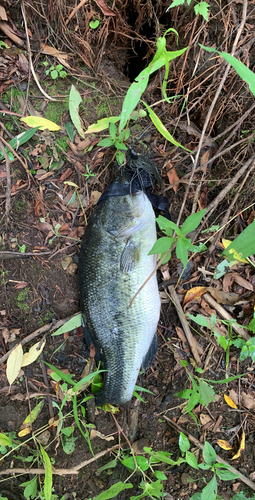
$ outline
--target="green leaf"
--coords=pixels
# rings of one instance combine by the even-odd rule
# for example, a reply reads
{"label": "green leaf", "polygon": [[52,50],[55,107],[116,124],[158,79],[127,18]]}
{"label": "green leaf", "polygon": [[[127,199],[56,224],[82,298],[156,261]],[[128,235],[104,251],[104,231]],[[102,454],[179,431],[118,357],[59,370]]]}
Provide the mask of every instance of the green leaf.
{"label": "green leaf", "polygon": [[109,147],[111,147],[114,143],[114,141],[110,138],[106,138],[97,143],[98,146]]}
{"label": "green leaf", "polygon": [[52,72],[51,70],[51,77],[53,80],[57,78],[58,76],[58,72],[55,68]]}
{"label": "green leaf", "polygon": [[201,496],[201,500],[216,500],[217,496],[217,483],[215,475],[203,490]]}
{"label": "green leaf", "polygon": [[[230,260],[234,260],[233,251],[235,251],[243,258],[249,257],[255,253],[255,219],[228,247],[224,250],[223,254],[229,258]],[[254,93],[255,91],[255,81],[254,83]],[[255,80],[255,74],[254,77]]]}
{"label": "green leaf", "polygon": [[[160,256],[161,265],[165,264],[166,263],[170,260],[171,256],[171,252],[169,249],[169,251],[166,255],[164,259],[163,258],[165,254],[166,253],[162,253]],[[164,260],[161,260],[162,259]]]}
{"label": "green leaf", "polygon": [[167,478],[165,474],[161,471],[154,471],[154,476],[158,479],[162,481],[163,480],[167,480]]}
{"label": "green leaf", "polygon": [[41,452],[45,467],[44,492],[45,498],[45,500],[51,500],[52,490],[52,475],[53,477],[51,463],[48,455],[39,442]]}
{"label": "green leaf", "polygon": [[109,128],[109,132],[112,139],[115,140],[116,138],[117,132],[117,128],[115,124],[116,123],[110,123]]}
{"label": "green leaf", "polygon": [[121,461],[122,465],[123,465],[129,469],[133,470],[137,469],[136,468],[135,462],[133,456],[131,457],[129,457]]}
{"label": "green leaf", "polygon": [[72,143],[74,142],[74,140],[75,134],[73,126],[71,122],[67,122],[69,123],[65,124],[65,128],[68,135]]}
{"label": "green leaf", "polygon": [[85,134],[90,134],[103,131],[104,130],[108,128],[110,123],[115,123],[120,120],[120,116],[112,116],[114,117],[109,117],[98,120],[97,123],[90,125],[86,131]]}
{"label": "green leaf", "polygon": [[167,10],[171,8],[173,8],[180,5],[184,5],[185,4],[185,0],[173,0],[172,4],[169,6]]}
{"label": "green leaf", "polygon": [[0,446],[10,446],[12,445],[12,441],[10,440],[8,436],[2,433],[0,433]]}
{"label": "green leaf", "polygon": [[192,500],[201,500],[201,493],[196,493],[189,499]]}
{"label": "green leaf", "polygon": [[209,18],[208,17],[208,10],[210,6],[209,4],[203,1],[193,7],[196,15],[198,14],[202,15],[202,16],[208,23]]}
{"label": "green leaf", "polygon": [[82,138],[85,138],[82,121],[81,121],[78,110],[79,110],[79,106],[82,101],[80,94],[73,84],[71,87],[69,98],[69,111],[71,118],[72,121],[79,134]]}
{"label": "green leaf", "polygon": [[119,150],[118,149],[116,156],[117,161],[119,165],[122,165],[123,164],[125,160],[125,156],[123,152]]}
{"label": "green leaf", "polygon": [[181,451],[184,452],[188,451],[190,448],[190,443],[187,437],[181,432],[179,438],[179,446]]}
{"label": "green leaf", "polygon": [[121,492],[124,490],[133,488],[133,485],[130,483],[124,483],[120,481],[121,482],[116,483],[113,485],[107,490],[99,494],[98,496],[94,497],[94,500],[108,500],[114,498]]}
{"label": "green leaf", "polygon": [[154,395],[156,394],[151,391],[145,388],[135,385],[135,390],[138,391],[144,392]]}
{"label": "green leaf", "polygon": [[96,471],[101,472],[105,470],[115,468],[117,466],[118,462],[118,460],[113,460],[109,462],[105,465],[101,467]]}
{"label": "green leaf", "polygon": [[196,229],[199,225],[202,219],[202,218],[206,211],[206,209],[204,209],[200,211],[190,215],[185,221],[182,226],[181,231],[184,234],[186,234]]}
{"label": "green leaf", "polygon": [[171,143],[177,147],[181,147],[183,149],[191,153],[193,152],[189,150],[176,141],[163,124],[160,119],[154,112],[150,107],[149,105],[143,101],[142,101],[148,112],[150,118],[157,129],[165,139],[166,139]]}
{"label": "green leaf", "polygon": [[211,387],[203,380],[199,380],[199,388],[200,398],[200,402],[203,406],[207,406],[210,402],[214,401],[215,397],[215,393],[212,387]]}
{"label": "green leaf", "polygon": [[[36,497],[37,493],[37,475],[35,475],[35,477],[29,481],[27,481],[21,484],[20,486],[25,487],[24,494],[24,495],[26,499],[30,499],[31,498],[32,500]],[[1,495],[0,498],[1,500]]]}
{"label": "green leaf", "polygon": [[199,314],[198,314],[195,316],[188,313],[189,314],[187,314],[190,319],[200,326],[205,326],[203,327],[211,328],[211,326],[208,320],[208,319],[203,316]]}
{"label": "green leaf", "polygon": [[198,465],[197,460],[194,454],[188,451],[186,453],[186,460],[188,464],[192,467],[196,469],[199,469]]}
{"label": "green leaf", "polygon": [[120,141],[124,141],[128,140],[128,139],[130,135],[130,129],[126,129],[122,131],[121,132],[119,135],[119,139]]}
{"label": "green leaf", "polygon": [[126,150],[128,149],[126,145],[122,142],[121,142],[118,140],[116,140],[115,143],[115,147],[120,150]]}
{"label": "green leaf", "polygon": [[[19,134],[10,141],[9,143],[12,148],[15,149],[25,143],[32,138],[32,137],[39,128],[38,125],[30,130],[28,130]],[[13,162],[14,158],[7,146],[6,148],[5,148],[9,157],[9,153],[13,157],[9,159]],[[2,152],[0,152],[0,161],[4,159]]]}
{"label": "green leaf", "polygon": [[90,373],[83,378],[78,382],[74,384],[73,391],[76,392],[81,389],[84,385],[95,377],[99,375],[99,374],[108,371],[106,370],[97,370],[97,371]]}
{"label": "green leaf", "polygon": [[[255,97],[255,74],[240,61],[231,55],[227,53],[218,51],[213,48],[209,48],[199,44],[204,50],[211,52],[215,52],[223,57],[236,71],[243,80],[248,83],[250,90],[253,94]],[[249,226],[250,227],[253,223]]]}
{"label": "green leaf", "polygon": [[50,364],[45,361],[43,362],[48,366],[58,375],[59,375],[60,379],[63,380],[68,383],[74,386],[75,384],[74,380],[72,380],[73,375],[67,374],[63,372],[57,368]]}
{"label": "green leaf", "polygon": [[232,472],[228,470],[216,469],[216,473],[219,478],[224,481],[226,481],[240,478],[240,475],[238,474],[232,473]]}
{"label": "green leaf", "polygon": [[149,255],[155,254],[164,253],[169,250],[171,246],[175,240],[175,238],[163,237],[162,237],[157,240],[148,254]]}
{"label": "green leaf", "polygon": [[214,449],[210,444],[210,443],[206,441],[204,446],[203,453],[203,457],[206,463],[211,465],[212,467],[216,462],[216,453]]}
{"label": "green leaf", "polygon": [[177,258],[180,259],[183,265],[183,267],[185,270],[187,265],[188,259],[188,254],[187,249],[185,243],[181,237],[180,236],[177,240],[176,253]]}
{"label": "green leaf", "polygon": [[218,381],[205,379],[203,379],[207,382],[215,384],[223,384],[228,383],[234,380],[242,377],[248,375],[246,374],[247,373],[235,376],[225,379]]}
{"label": "green leaf", "polygon": [[89,24],[90,28],[95,29],[99,26],[100,21],[98,20],[91,20]]}
{"label": "green leaf", "polygon": [[82,313],[79,313],[75,315],[63,325],[52,334],[52,336],[57,336],[75,329],[76,328],[80,327],[82,323],[81,314]]}
{"label": "green leaf", "polygon": [[131,85],[128,90],[123,103],[119,127],[119,133],[124,128],[131,114],[137,105],[139,101],[142,94],[146,88],[149,80],[149,71],[147,71],[147,74],[144,74],[143,78],[140,77],[141,73],[140,74]]}
{"label": "green leaf", "polygon": [[181,235],[181,231],[176,224],[171,221],[160,215],[156,220],[161,230],[165,231],[168,236],[172,236],[173,229],[175,231],[177,235]]}

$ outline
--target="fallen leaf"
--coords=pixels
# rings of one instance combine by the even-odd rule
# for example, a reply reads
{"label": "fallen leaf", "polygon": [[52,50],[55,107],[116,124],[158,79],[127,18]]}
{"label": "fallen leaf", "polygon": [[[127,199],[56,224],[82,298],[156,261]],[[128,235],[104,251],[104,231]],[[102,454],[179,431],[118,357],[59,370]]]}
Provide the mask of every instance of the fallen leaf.
{"label": "fallen leaf", "polygon": [[208,287],[200,286],[196,286],[198,287],[194,287],[187,291],[183,302],[183,306],[187,305],[187,304],[196,299],[200,297],[205,293],[208,291]]}
{"label": "fallen leaf", "polygon": [[95,1],[98,6],[102,11],[105,16],[116,16],[116,14],[111,8],[107,6],[104,0],[95,0]]}
{"label": "fallen leaf", "polygon": [[222,449],[226,450],[229,450],[234,449],[232,447],[227,441],[219,439],[218,441],[217,439],[217,443]]}
{"label": "fallen leaf", "polygon": [[44,340],[41,345],[40,349],[38,349],[39,346],[41,342],[38,342],[31,347],[28,353],[25,353],[23,356],[21,367],[27,366],[30,364],[31,364],[38,358],[42,351],[45,345],[46,341],[47,340]]}
{"label": "fallen leaf", "polygon": [[90,438],[91,440],[96,437],[98,437],[104,440],[109,441],[114,440],[114,437],[112,436],[106,436],[95,429],[91,429],[90,434]]}
{"label": "fallen leaf", "polygon": [[177,334],[181,341],[185,344],[187,344],[187,340],[182,328],[179,327],[175,325],[175,329]]}
{"label": "fallen leaf", "polygon": [[7,366],[6,373],[7,379],[10,385],[12,385],[12,384],[17,377],[20,371],[23,357],[23,350],[21,344],[19,343],[11,353],[7,361]]}
{"label": "fallen leaf", "polygon": [[222,286],[224,292],[230,292],[231,289],[235,279],[234,277],[234,273],[226,273],[224,276]]}
{"label": "fallen leaf", "polygon": [[7,15],[4,7],[2,6],[0,6],[0,19],[4,21],[8,21]]}
{"label": "fallen leaf", "polygon": [[241,453],[245,448],[245,434],[243,430],[241,439],[240,444],[240,446],[238,451],[231,460],[232,460],[236,459],[240,457]]}
{"label": "fallen leaf", "polygon": [[[167,175],[170,185],[173,189],[175,193],[177,192],[179,185],[179,183],[177,184],[175,184],[177,181],[179,181],[179,178],[174,167],[169,170],[168,169]],[[172,165],[172,163],[169,164]],[[174,183],[175,185],[173,185]]]}
{"label": "fallen leaf", "polygon": [[2,334],[5,344],[7,343],[10,335],[10,331],[6,328],[5,327],[2,331]]}
{"label": "fallen leaf", "polygon": [[224,398],[226,402],[230,407],[234,409],[238,409],[238,407],[236,405],[229,396],[225,395],[224,394]]}
{"label": "fallen leaf", "polygon": [[208,287],[207,289],[216,301],[220,304],[224,304],[233,305],[240,300],[240,295],[232,292],[224,292],[212,287]]}
{"label": "fallen leaf", "polygon": [[92,205],[96,205],[102,194],[101,192],[97,191],[92,191],[91,194],[91,199],[93,196]]}
{"label": "fallen leaf", "polygon": [[245,407],[251,410],[255,410],[255,398],[251,395],[244,392],[242,392],[241,395],[241,404]]}
{"label": "fallen leaf", "polygon": [[236,272],[234,275],[234,279],[236,282],[238,284],[244,288],[245,288],[251,291],[254,291],[253,287],[254,286],[245,279],[238,274]]}
{"label": "fallen leaf", "polygon": [[240,404],[239,403],[239,400],[238,395],[232,388],[229,392],[229,396],[236,405]]}
{"label": "fallen leaf", "polygon": [[28,116],[20,119],[20,120],[32,128],[36,127],[40,127],[39,130],[43,130],[47,129],[51,131],[56,131],[60,130],[60,127],[55,123],[43,117],[35,116]]}
{"label": "fallen leaf", "polygon": [[211,417],[209,415],[201,413],[199,419],[200,417],[200,421],[203,426],[209,423],[209,422],[213,423]]}

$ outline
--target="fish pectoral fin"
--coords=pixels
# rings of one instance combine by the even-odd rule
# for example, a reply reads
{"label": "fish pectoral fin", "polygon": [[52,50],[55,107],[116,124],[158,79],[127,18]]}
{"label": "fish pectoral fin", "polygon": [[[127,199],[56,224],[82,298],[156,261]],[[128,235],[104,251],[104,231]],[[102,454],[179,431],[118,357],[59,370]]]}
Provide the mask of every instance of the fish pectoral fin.
{"label": "fish pectoral fin", "polygon": [[157,352],[158,342],[157,335],[157,331],[154,336],[151,344],[146,354],[143,359],[142,365],[142,369],[147,370],[151,365],[155,357]]}
{"label": "fish pectoral fin", "polygon": [[139,260],[140,254],[140,245],[139,243],[135,243],[132,239],[129,239],[126,244],[120,258],[120,270],[123,272],[129,272],[133,270],[134,268],[135,263]]}

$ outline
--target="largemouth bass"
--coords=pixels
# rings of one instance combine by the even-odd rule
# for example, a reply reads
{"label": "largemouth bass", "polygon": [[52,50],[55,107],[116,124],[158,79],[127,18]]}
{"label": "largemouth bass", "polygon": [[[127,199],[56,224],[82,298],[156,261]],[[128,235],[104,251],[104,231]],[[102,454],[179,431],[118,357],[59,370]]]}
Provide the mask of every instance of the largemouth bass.
{"label": "largemouth bass", "polygon": [[130,308],[130,303],[137,291],[152,272],[156,264],[156,255],[147,255],[157,238],[156,233],[155,216],[151,203],[145,193],[137,188],[135,193],[131,192],[129,179],[122,175],[113,183],[89,220],[82,243],[79,261],[79,275],[83,329],[86,343],[89,347],[92,343],[96,350],[96,358],[103,361],[105,371],[103,390],[96,395],[96,404],[111,403],[122,406],[131,400],[140,368],[147,369],[151,364],[157,352],[157,335],[156,331],[160,313],[160,300],[155,272],[139,293]]}

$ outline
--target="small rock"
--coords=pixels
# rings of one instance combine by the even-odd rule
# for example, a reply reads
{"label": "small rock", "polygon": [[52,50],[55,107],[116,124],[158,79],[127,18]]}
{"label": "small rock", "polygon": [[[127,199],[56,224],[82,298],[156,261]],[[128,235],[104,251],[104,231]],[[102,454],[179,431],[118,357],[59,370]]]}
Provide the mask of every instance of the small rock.
{"label": "small rock", "polygon": [[70,256],[65,256],[61,261],[61,265],[63,269],[63,270],[67,270],[70,265],[72,262],[72,257]]}
{"label": "small rock", "polygon": [[47,445],[47,444],[49,441],[51,435],[49,431],[47,430],[41,433],[41,434],[37,436],[38,441],[43,445]]}
{"label": "small rock", "polygon": [[146,438],[142,438],[136,441],[132,444],[132,448],[135,454],[141,454],[145,453],[143,449],[144,447],[148,447],[149,445],[149,440],[145,439]]}
{"label": "small rock", "polygon": [[187,473],[183,473],[181,476],[181,481],[183,485],[187,485],[189,480],[191,479],[190,475]]}

